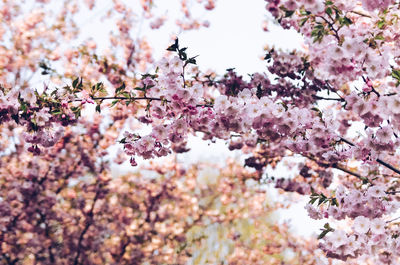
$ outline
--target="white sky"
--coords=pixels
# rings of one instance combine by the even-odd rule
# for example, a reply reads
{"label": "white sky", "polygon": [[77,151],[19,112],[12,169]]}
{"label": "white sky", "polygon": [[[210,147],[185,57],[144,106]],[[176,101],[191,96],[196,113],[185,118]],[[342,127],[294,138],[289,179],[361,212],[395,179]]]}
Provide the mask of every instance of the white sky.
{"label": "white sky", "polygon": [[[133,32],[133,36],[146,36],[154,49],[154,56],[157,60],[162,57],[166,49],[171,43],[171,38],[173,34],[178,36],[182,45],[188,48],[189,55],[199,55],[197,62],[201,70],[211,69],[221,73],[225,71],[225,69],[235,67],[239,73],[245,74],[265,70],[265,63],[260,59],[265,55],[263,49],[264,45],[275,46],[285,49],[300,48],[301,38],[296,32],[282,30],[271,22],[268,27],[271,31],[267,33],[262,30],[262,23],[266,16],[265,1],[261,0],[217,0],[216,7],[213,11],[207,11],[196,3],[191,11],[194,17],[210,21],[210,27],[197,30],[179,33],[174,20],[181,15],[179,1],[174,0],[155,1],[156,6],[155,13],[167,16],[169,20],[160,29],[149,31],[147,26],[149,22],[141,23],[141,16],[137,17]],[[80,20],[81,30],[84,36],[90,36],[95,40],[107,39],[108,33],[113,30],[111,26],[100,22],[100,19],[112,5],[110,0],[98,1],[94,11],[88,17],[82,9],[82,16]],[[126,1],[133,10],[137,9],[139,0]],[[108,45],[104,41],[104,45],[99,45],[100,50]]]}

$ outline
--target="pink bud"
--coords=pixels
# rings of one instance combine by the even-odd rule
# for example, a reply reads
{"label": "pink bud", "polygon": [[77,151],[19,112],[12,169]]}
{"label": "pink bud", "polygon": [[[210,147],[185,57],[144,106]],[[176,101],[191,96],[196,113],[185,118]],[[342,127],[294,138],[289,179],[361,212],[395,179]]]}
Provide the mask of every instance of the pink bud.
{"label": "pink bud", "polygon": [[131,166],[137,166],[137,162],[135,160],[133,156],[132,158],[131,156],[130,161]]}
{"label": "pink bud", "polygon": [[363,89],[364,92],[371,92],[372,91],[372,87],[370,86],[365,86]]}

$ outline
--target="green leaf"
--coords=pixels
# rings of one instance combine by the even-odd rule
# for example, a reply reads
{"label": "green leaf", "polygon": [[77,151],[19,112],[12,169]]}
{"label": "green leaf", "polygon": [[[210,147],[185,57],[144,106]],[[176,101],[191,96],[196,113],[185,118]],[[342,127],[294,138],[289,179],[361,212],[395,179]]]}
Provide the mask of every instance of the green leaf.
{"label": "green leaf", "polygon": [[21,102],[21,103],[20,107],[23,112],[25,113],[27,110],[27,105],[26,104]]}
{"label": "green leaf", "polygon": [[96,84],[96,90],[98,91],[105,92],[105,90],[102,82],[100,82]]}
{"label": "green leaf", "polygon": [[183,61],[185,61],[187,59],[187,55],[186,52],[183,52],[179,51],[179,58]]}
{"label": "green leaf", "polygon": [[40,73],[43,75],[46,75],[52,73],[50,72],[54,72],[54,70],[49,67],[46,63],[47,62],[42,61],[39,63],[39,67],[44,70]]}
{"label": "green leaf", "polygon": [[333,12],[331,8],[329,7],[328,8],[327,7],[325,11],[328,15],[332,15]]}
{"label": "green leaf", "polygon": [[82,82],[82,78],[77,77],[74,81],[73,79],[72,86],[75,89],[73,90],[80,92],[78,91],[82,91],[83,86]]}
{"label": "green leaf", "polygon": [[121,86],[116,89],[115,94],[118,95],[119,93],[124,91],[126,87],[125,82],[123,82]]}
{"label": "green leaf", "polygon": [[193,57],[192,57],[187,60],[187,64],[188,63],[196,65],[196,59],[195,59],[197,56]]}
{"label": "green leaf", "polygon": [[110,106],[111,107],[112,107],[118,103],[120,101],[118,99],[113,101],[112,102]]}
{"label": "green leaf", "polygon": [[322,231],[322,232],[318,237],[318,239],[321,239],[325,237],[329,231],[327,230],[326,230]]}
{"label": "green leaf", "polygon": [[379,29],[383,29],[385,27],[386,23],[387,22],[383,19],[379,21],[378,20],[377,25]]}
{"label": "green leaf", "polygon": [[101,104],[97,105],[95,109],[96,109],[97,112],[101,113],[101,109],[100,105]]}
{"label": "green leaf", "polygon": [[373,38],[377,39],[375,40],[384,40],[385,39],[382,32],[381,32]]}
{"label": "green leaf", "polygon": [[54,110],[56,111],[52,111],[51,114],[54,115],[58,115],[62,114],[62,111],[60,110]]}
{"label": "green leaf", "polygon": [[293,15],[295,11],[293,10],[286,10],[285,13],[285,18],[290,17]]}
{"label": "green leaf", "polygon": [[325,198],[321,197],[322,198],[319,198],[318,202],[318,206],[325,202]]}
{"label": "green leaf", "polygon": [[312,29],[311,36],[314,37],[313,41],[316,42],[321,42],[324,36],[328,34],[328,31],[326,31],[323,24],[319,23]]}
{"label": "green leaf", "polygon": [[354,22],[350,21],[352,20],[350,19],[345,16],[344,17],[340,17],[339,19],[339,23],[343,26],[347,26],[352,24]]}
{"label": "green leaf", "polygon": [[300,24],[300,27],[304,26],[304,24],[308,21],[309,17],[304,17],[306,18],[301,19],[299,26]]}
{"label": "green leaf", "polygon": [[178,51],[179,48],[178,39],[177,37],[175,40],[175,43],[168,47],[167,50],[170,51]]}
{"label": "green leaf", "polygon": [[129,98],[130,98],[130,96],[129,92],[125,91],[122,93],[121,93],[124,97]]}
{"label": "green leaf", "polygon": [[79,81],[79,77],[77,77],[74,81],[73,79],[72,86],[73,88],[77,88],[78,83]]}
{"label": "green leaf", "polygon": [[393,69],[392,72],[392,77],[399,81],[400,83],[400,70],[396,69]]}
{"label": "green leaf", "polygon": [[318,239],[321,239],[325,237],[329,232],[334,231],[334,229],[330,227],[329,223],[325,223],[324,228],[325,229],[321,229],[322,231],[320,235],[319,234]]}

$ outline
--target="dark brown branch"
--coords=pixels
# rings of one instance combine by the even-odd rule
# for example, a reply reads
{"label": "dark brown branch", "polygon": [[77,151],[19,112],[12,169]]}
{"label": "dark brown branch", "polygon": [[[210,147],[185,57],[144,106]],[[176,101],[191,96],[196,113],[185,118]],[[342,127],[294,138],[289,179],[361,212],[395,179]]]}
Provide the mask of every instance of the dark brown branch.
{"label": "dark brown branch", "polygon": [[[140,100],[157,100],[161,101],[165,99],[160,98],[148,97],[131,97],[133,98],[127,97],[121,97],[115,96],[113,97],[93,97],[90,99],[97,100],[114,100],[118,99],[123,100],[129,100],[133,101]],[[75,102],[79,102],[84,100],[82,99],[76,99],[68,101],[70,103]],[[170,101],[166,100],[164,101],[168,102]]]}
{"label": "dark brown branch", "polygon": [[182,68],[182,74],[181,74],[183,81],[183,87],[186,88],[185,72],[185,70],[186,64],[184,64]]}
{"label": "dark brown branch", "polygon": [[13,260],[10,259],[6,254],[2,254],[2,255],[6,261],[8,265],[14,265],[20,260],[17,258]]}
{"label": "dark brown branch", "polygon": [[100,193],[100,187],[97,187],[97,190],[95,196],[93,200],[93,203],[89,212],[87,215],[88,216],[85,220],[85,226],[80,235],[79,238],[77,246],[77,252],[74,261],[74,265],[78,265],[79,259],[81,252],[82,245],[82,241],[85,235],[89,228],[93,223],[93,213],[95,205]]}
{"label": "dark brown branch", "polygon": [[346,173],[354,176],[362,180],[363,178],[362,176],[357,173],[354,172],[337,163],[332,163],[320,161],[317,159],[313,157],[306,155],[303,154],[303,156],[315,162],[319,165],[326,168],[330,168],[329,167],[337,169],[342,171]]}
{"label": "dark brown branch", "polygon": [[357,173],[354,172],[340,165],[335,163],[336,164],[332,164],[331,167],[337,169],[354,176],[358,178],[359,179],[363,180],[363,177]]}
{"label": "dark brown branch", "polygon": [[348,12],[353,13],[364,17],[373,18],[371,16],[357,11],[352,10],[354,11],[350,11]]}
{"label": "dark brown branch", "polygon": [[400,174],[400,170],[397,169],[391,165],[380,159],[375,160],[382,165],[386,167],[399,174]]}
{"label": "dark brown branch", "polygon": [[[127,245],[128,246],[131,242],[131,241],[129,237],[125,240],[121,241],[124,243],[121,243],[121,251],[117,259],[118,263],[119,262],[121,261],[123,257],[126,252]],[[126,241],[124,242],[122,241]]]}
{"label": "dark brown branch", "polygon": [[[383,166],[390,169],[398,174],[400,174],[400,170],[399,170],[386,162],[378,158],[379,159],[376,159],[377,162]],[[352,146],[355,146],[355,144],[348,140],[342,137],[340,137],[340,140]]]}
{"label": "dark brown branch", "polygon": [[321,16],[316,16],[320,18],[321,18],[329,25],[330,29],[333,33],[333,36],[337,39],[338,43],[342,42],[340,41],[340,37],[338,33],[338,30],[334,28],[334,24],[326,19],[325,17]]}
{"label": "dark brown branch", "polygon": [[[373,93],[375,93],[377,97],[380,97],[380,93],[376,91],[374,87],[372,85],[370,86],[371,88]],[[367,77],[366,79],[363,75],[362,77],[363,81],[368,85],[369,78]]]}
{"label": "dark brown branch", "polygon": [[400,193],[400,191],[387,191],[386,194],[393,195]]}
{"label": "dark brown branch", "polygon": [[[127,97],[121,97],[115,96],[113,97],[93,97],[90,99],[97,100],[102,100],[100,101],[109,100],[128,100],[134,102],[132,101],[141,100],[148,100],[152,101],[154,100],[159,101],[163,101],[169,103],[172,101],[164,99],[163,98],[145,97],[131,97],[133,98]],[[213,105],[209,104],[197,104],[196,107],[213,107]],[[68,103],[76,102],[80,102],[84,100],[82,99],[76,99],[68,101]]]}
{"label": "dark brown branch", "polygon": [[342,102],[346,101],[342,98],[327,98],[315,95],[313,95],[313,99],[314,98],[318,100],[325,100],[336,101],[340,101]]}
{"label": "dark brown branch", "polygon": [[386,221],[386,223],[390,223],[395,221],[399,219],[400,219],[400,217],[397,217],[391,220]]}

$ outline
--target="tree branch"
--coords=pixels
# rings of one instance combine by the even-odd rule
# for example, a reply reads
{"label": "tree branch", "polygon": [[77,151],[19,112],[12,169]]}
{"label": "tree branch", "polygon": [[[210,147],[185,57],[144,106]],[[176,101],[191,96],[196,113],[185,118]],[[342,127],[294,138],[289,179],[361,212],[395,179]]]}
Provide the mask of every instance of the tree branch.
{"label": "tree branch", "polygon": [[318,100],[325,100],[336,101],[340,101],[342,102],[346,101],[342,98],[327,98],[315,95],[313,95],[313,99],[314,98]]}
{"label": "tree branch", "polygon": [[373,18],[371,16],[357,11],[352,10],[354,11],[350,11],[348,12],[353,13],[364,17]]}
{"label": "tree branch", "polygon": [[[383,166],[390,169],[398,174],[400,174],[400,170],[391,165],[384,161],[378,158],[379,159],[376,159],[377,162]],[[352,146],[355,146],[355,144],[348,140],[342,137],[340,137],[340,140]]]}
{"label": "tree branch", "polygon": [[[100,101],[107,100],[129,100],[133,102],[133,101],[140,100],[150,100],[150,101],[154,100],[159,101],[163,101],[169,103],[172,101],[164,99],[163,98],[145,97],[132,97],[134,98],[127,97],[123,97],[115,96],[113,97],[92,97],[93,100],[102,100]],[[197,104],[196,107],[213,107],[213,105],[211,104]],[[68,101],[68,103],[76,102],[80,102],[84,100],[82,99],[76,99]]]}
{"label": "tree branch", "polygon": [[348,169],[344,167],[339,164],[335,164],[337,163],[331,165],[332,168],[338,169],[349,174],[354,176],[361,180],[363,180],[363,177],[357,173],[353,172]]}
{"label": "tree branch", "polygon": [[87,215],[88,216],[85,220],[85,226],[80,235],[79,238],[77,246],[77,252],[74,261],[74,265],[78,265],[79,259],[81,253],[82,241],[84,236],[88,230],[89,228],[93,223],[93,213],[95,205],[100,193],[100,187],[98,187],[95,196],[93,200],[93,203],[89,212]]}

